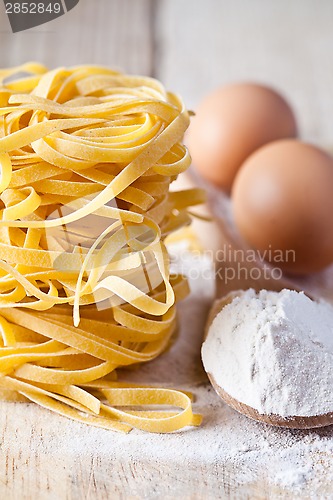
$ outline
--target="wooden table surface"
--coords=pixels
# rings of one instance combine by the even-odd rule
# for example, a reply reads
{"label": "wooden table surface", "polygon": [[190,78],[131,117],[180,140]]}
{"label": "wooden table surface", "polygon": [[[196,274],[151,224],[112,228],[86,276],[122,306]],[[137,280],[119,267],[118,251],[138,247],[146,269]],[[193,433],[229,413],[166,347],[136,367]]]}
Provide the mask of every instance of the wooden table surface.
{"label": "wooden table surface", "polygon": [[[308,455],[308,466],[317,475],[309,474],[296,492],[287,481],[283,486],[274,486],[274,476],[283,473],[283,462],[276,457],[276,432],[265,426],[250,424],[223,405],[210,390],[200,365],[199,353],[203,321],[213,290],[209,286],[202,300],[195,295],[182,306],[182,330],[178,348],[174,347],[155,367],[142,369],[142,380],[157,382],[167,373],[167,382],[179,384],[193,389],[199,396],[198,404],[206,419],[201,429],[168,437],[152,436],[134,433],[124,437],[74,423],[31,405],[1,404],[0,421],[2,436],[0,444],[0,499],[17,499],[200,498],[329,498],[332,491],[332,436],[330,430],[314,433],[281,433],[281,442],[295,447],[294,468]],[[51,67],[89,63],[109,65],[131,73],[152,75],[160,79],[168,89],[181,93],[188,107],[194,109],[202,96],[215,86],[237,80],[258,80],[280,89],[294,105],[302,138],[324,144],[333,143],[333,57],[333,0],[150,0],[80,0],[79,5],[66,15],[43,26],[12,35],[2,3],[0,7],[0,67],[17,65],[28,60],[37,60]],[[222,452],[232,435],[237,442],[237,434],[245,426],[260,440],[264,436],[271,448],[267,455],[267,466],[261,471],[251,471],[251,460],[235,461]],[[327,440],[328,452],[323,454],[315,444],[321,438]],[[64,425],[61,434],[57,433],[59,418]],[[190,317],[197,327],[186,328]],[[95,453],[96,443],[100,443],[100,453]],[[188,362],[184,364],[181,357],[185,355]],[[190,343],[186,337],[193,334]]]}

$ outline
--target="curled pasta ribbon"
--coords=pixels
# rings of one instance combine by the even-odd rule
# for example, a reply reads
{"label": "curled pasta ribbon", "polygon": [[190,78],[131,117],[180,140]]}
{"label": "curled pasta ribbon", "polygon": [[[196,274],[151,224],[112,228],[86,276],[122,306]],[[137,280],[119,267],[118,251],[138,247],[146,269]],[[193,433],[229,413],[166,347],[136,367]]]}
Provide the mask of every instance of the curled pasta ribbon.
{"label": "curled pasta ribbon", "polygon": [[[155,79],[124,75],[108,68],[84,66],[50,70],[36,63],[28,63],[18,68],[0,70],[0,392],[2,398],[34,402],[67,417],[96,426],[127,432],[133,427],[152,432],[169,432],[191,425],[200,425],[201,417],[193,414],[191,395],[173,389],[141,386],[117,382],[117,369],[147,362],[159,356],[169,345],[176,330],[176,303],[188,294],[187,282],[183,277],[170,275],[168,255],[164,241],[169,234],[190,223],[188,207],[203,202],[203,194],[198,190],[169,193],[169,184],[190,165],[190,156],[181,141],[189,122],[189,115],[178,96],[167,92]],[[27,73],[23,78],[15,79],[15,74]]]}

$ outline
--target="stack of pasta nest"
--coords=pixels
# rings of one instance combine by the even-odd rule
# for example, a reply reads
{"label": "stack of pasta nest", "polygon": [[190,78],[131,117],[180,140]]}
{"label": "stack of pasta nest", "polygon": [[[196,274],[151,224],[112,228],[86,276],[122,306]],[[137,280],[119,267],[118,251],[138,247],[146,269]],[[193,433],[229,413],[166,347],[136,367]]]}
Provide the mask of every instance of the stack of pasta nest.
{"label": "stack of pasta nest", "polygon": [[186,281],[182,276],[170,275],[165,239],[170,233],[191,222],[187,206],[202,202],[202,193],[196,190],[176,193],[168,191],[170,183],[189,166],[190,158],[181,141],[189,122],[189,115],[178,97],[168,92],[154,79],[124,75],[106,68],[85,66],[50,70],[33,62],[21,67],[0,71],[0,170],[0,325],[2,340],[0,351],[0,395],[7,400],[29,400],[68,417],[93,425],[127,432],[133,427],[155,432],[165,432],[200,423],[200,416],[192,414],[191,394],[167,388],[142,386],[117,381],[116,369],[153,360],[167,348],[176,328],[176,302],[188,293]]}

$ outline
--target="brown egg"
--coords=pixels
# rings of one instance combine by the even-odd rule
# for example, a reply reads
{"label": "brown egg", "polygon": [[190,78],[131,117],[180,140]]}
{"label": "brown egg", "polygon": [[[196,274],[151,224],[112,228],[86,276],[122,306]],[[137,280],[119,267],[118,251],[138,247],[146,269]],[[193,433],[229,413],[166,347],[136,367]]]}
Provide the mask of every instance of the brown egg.
{"label": "brown egg", "polygon": [[333,262],[333,158],[325,152],[317,147],[294,140],[283,140],[271,143],[261,148],[248,158],[240,169],[233,185],[232,194],[233,213],[236,225],[244,239],[274,266],[279,267],[293,274],[304,274],[320,270]]}
{"label": "brown egg", "polygon": [[192,157],[194,166],[204,178],[229,192],[238,169],[248,156],[257,149],[267,143],[279,139],[296,137],[297,133],[296,122],[292,110],[282,96],[272,89],[259,84],[247,83],[240,83],[222,87],[208,95],[201,103],[196,111],[196,115],[192,119],[186,138],[186,142]]}

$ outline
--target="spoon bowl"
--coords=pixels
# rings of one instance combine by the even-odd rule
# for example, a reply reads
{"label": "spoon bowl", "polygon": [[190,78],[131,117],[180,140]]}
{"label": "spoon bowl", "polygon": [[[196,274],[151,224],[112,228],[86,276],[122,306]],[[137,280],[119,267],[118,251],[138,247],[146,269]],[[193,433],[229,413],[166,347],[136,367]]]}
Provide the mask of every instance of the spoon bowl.
{"label": "spoon bowl", "polygon": [[[333,412],[319,415],[307,416],[291,416],[285,417],[274,414],[261,414],[255,409],[239,401],[231,396],[218,385],[212,374],[207,372],[207,375],[214,389],[220,398],[229,406],[238,412],[254,420],[262,422],[278,427],[282,427],[296,429],[307,429],[325,427],[333,424]],[[239,296],[241,291],[234,291],[222,298],[215,301],[209,313],[207,320],[204,337],[205,340],[209,334],[209,329],[214,319],[219,312],[236,297]]]}
{"label": "spoon bowl", "polygon": [[278,427],[282,427],[296,429],[307,429],[325,427],[333,424],[333,412],[322,415],[312,416],[292,416],[284,417],[273,414],[261,414],[253,408],[237,400],[224,391],[216,382],[211,374],[207,374],[210,381],[215,391],[226,404],[238,412],[254,420],[262,422]]}

